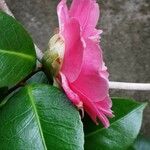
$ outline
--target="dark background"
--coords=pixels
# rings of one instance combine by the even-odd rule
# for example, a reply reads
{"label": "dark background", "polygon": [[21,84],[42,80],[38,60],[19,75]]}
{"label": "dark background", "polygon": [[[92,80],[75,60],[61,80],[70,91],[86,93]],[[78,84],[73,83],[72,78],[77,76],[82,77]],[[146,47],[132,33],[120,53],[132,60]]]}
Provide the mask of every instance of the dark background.
{"label": "dark background", "polygon": [[[97,26],[104,31],[102,37],[101,44],[103,48],[105,60],[109,70],[110,74],[110,80],[117,81],[140,82],[150,83],[150,0],[97,0],[101,7],[101,18]],[[58,25],[56,10],[56,7],[58,3],[58,0],[6,0],[7,4],[14,14],[17,19],[21,22],[32,36],[36,44],[43,50],[44,50],[47,45],[49,38],[53,35],[53,31]],[[145,92],[133,91],[129,91],[111,90],[111,96],[115,96],[130,97],[135,99],[139,101],[148,101],[149,105],[145,111],[144,116],[144,120],[142,130],[144,134],[150,137],[150,91]]]}

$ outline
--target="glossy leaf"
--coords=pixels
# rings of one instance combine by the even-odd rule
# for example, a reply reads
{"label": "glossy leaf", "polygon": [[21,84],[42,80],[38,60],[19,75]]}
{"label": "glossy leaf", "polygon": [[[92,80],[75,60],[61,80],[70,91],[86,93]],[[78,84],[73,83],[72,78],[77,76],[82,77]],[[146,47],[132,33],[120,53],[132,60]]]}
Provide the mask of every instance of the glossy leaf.
{"label": "glossy leaf", "polygon": [[76,109],[70,102],[63,93],[56,88],[46,85],[31,85],[22,89],[18,92],[13,95],[9,100],[6,105],[3,106],[0,110],[0,149],[5,150],[11,148],[11,150],[71,150],[83,150],[84,139],[83,132],[83,128],[79,113]]}
{"label": "glossy leaf", "polygon": [[43,74],[45,73],[41,71],[39,72],[38,72],[30,78],[27,82],[28,83],[43,83],[48,84],[49,83],[47,78],[45,74]]}
{"label": "glossy leaf", "polygon": [[8,91],[8,87],[4,87],[0,88],[0,103],[3,97],[7,92]]}
{"label": "glossy leaf", "polygon": [[113,109],[115,117],[114,118],[110,120],[111,126],[107,129],[103,128],[101,125],[97,126],[96,125],[92,123],[92,121],[86,118],[84,121],[85,137],[85,150],[93,150],[91,149],[98,150],[125,150],[133,143],[137,136],[141,127],[143,111],[146,105],[147,104],[141,104],[137,102],[125,99],[120,99],[115,98],[114,100],[113,98]]}
{"label": "glossy leaf", "polygon": [[136,139],[134,143],[128,150],[150,150],[150,138],[147,138],[140,135],[140,137],[139,135],[137,139]]}
{"label": "glossy leaf", "polygon": [[[49,83],[47,78],[45,74],[43,74],[45,73],[41,71],[39,72],[38,72],[31,77],[31,78],[26,81],[26,83],[30,84],[33,83],[44,83],[48,84]],[[18,91],[18,88],[15,92],[14,90],[11,94],[8,95],[7,91],[8,93],[8,88],[6,87],[2,88],[0,88],[0,106],[1,108],[4,104],[5,106],[5,104],[9,98],[9,96],[10,96],[16,92],[17,91]],[[6,97],[8,98],[5,98]]]}
{"label": "glossy leaf", "polygon": [[7,91],[6,94],[5,94],[0,97],[0,108],[4,106],[6,104],[10,97],[12,97],[12,95],[16,93],[16,92],[20,90],[20,88],[17,88],[17,89],[10,93]]}
{"label": "glossy leaf", "polygon": [[22,26],[16,20],[4,13],[0,11],[0,87],[7,87],[12,86],[21,80],[26,76],[35,68],[36,60],[35,51],[34,46],[32,40],[28,34]]}

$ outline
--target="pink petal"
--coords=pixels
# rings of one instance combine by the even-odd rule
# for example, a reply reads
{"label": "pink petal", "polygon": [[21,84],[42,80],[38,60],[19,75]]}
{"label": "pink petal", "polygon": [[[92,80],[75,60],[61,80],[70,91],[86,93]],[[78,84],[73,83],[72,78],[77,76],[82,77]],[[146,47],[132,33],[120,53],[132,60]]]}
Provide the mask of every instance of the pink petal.
{"label": "pink petal", "polygon": [[[109,127],[109,121],[106,116],[113,117],[112,112],[113,111],[111,111],[109,106],[111,106],[111,101],[107,101],[109,100],[106,98],[105,99],[95,103],[95,102],[92,101],[85,95],[79,90],[71,84],[72,85],[70,85],[74,92],[76,92],[82,101],[83,102],[83,106],[85,110],[91,118],[96,124],[98,124],[98,120],[96,119],[99,119],[103,124],[106,128]],[[102,107],[105,106],[104,108]]]}
{"label": "pink petal", "polygon": [[106,80],[107,75],[106,77],[105,75],[109,74],[104,70],[102,70],[103,64],[102,52],[99,46],[97,45],[93,42],[89,40],[87,40],[86,43],[87,45],[84,51],[83,62],[81,71],[76,81],[72,82],[72,85],[77,88],[80,92],[88,97],[91,101],[96,102],[104,99],[108,94],[108,80]]}
{"label": "pink petal", "polygon": [[[98,21],[100,12],[99,11],[99,7],[95,0],[73,0],[69,13],[70,13],[70,17],[78,19],[79,22],[81,26],[83,37],[85,33],[86,36],[88,32],[88,34],[92,34],[89,32],[92,31],[92,33],[95,28]],[[88,28],[92,28],[92,30],[90,29]]]}
{"label": "pink petal", "polygon": [[108,94],[109,90],[108,83],[108,75],[107,68],[103,62],[102,51],[99,45],[100,35],[102,31],[95,28],[99,18],[99,7],[95,0],[73,0],[71,7],[69,11],[66,4],[66,0],[61,0],[58,6],[57,11],[59,17],[60,35],[63,39],[65,43],[65,52],[64,57],[59,75],[57,79],[61,86],[64,90],[68,97],[73,103],[74,105],[79,106],[79,104],[83,104],[85,111],[90,115],[93,120],[97,123],[97,119],[101,120],[105,127],[109,127],[109,122],[106,116],[113,117],[111,109],[112,105],[111,99],[110,99]]}
{"label": "pink petal", "polygon": [[68,97],[72,102],[73,104],[77,106],[78,105],[81,103],[79,96],[75,93],[74,94],[74,90],[73,92],[69,86],[69,84],[66,77],[63,73],[59,72],[61,73],[58,75],[60,75],[59,80],[61,83],[60,83],[65,92]]}
{"label": "pink petal", "polygon": [[113,117],[112,110],[111,112],[112,102],[109,96],[110,95],[107,95],[104,100],[97,102],[95,104],[99,110],[100,111],[104,114],[109,117]]}
{"label": "pink petal", "polygon": [[107,67],[106,67],[104,62],[103,61],[102,67],[100,71],[101,76],[104,78],[106,78],[104,79],[108,81],[106,82],[109,82],[108,78],[109,76],[109,74],[107,70]]}
{"label": "pink petal", "polygon": [[68,21],[69,17],[69,14],[68,9],[66,4],[66,0],[60,0],[62,1],[58,4],[57,9],[57,13],[59,22],[59,26],[60,32],[62,32],[64,28],[64,24]]}
{"label": "pink petal", "polygon": [[75,19],[70,19],[70,20],[67,24],[66,22],[63,35],[65,42],[65,53],[61,70],[62,73],[65,74],[70,82],[73,82],[78,76],[80,72],[81,68],[81,66],[83,58],[83,52],[84,50],[80,35],[80,26],[77,20]]}

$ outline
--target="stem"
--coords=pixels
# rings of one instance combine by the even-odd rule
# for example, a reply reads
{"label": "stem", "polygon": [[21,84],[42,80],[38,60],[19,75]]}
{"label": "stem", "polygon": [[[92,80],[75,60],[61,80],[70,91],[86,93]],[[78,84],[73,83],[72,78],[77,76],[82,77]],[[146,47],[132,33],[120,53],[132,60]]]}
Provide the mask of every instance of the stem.
{"label": "stem", "polygon": [[112,81],[112,83],[110,80],[109,85],[110,89],[114,89],[127,90],[135,90],[146,91],[150,91],[150,83],[134,83],[120,82],[116,82]]}
{"label": "stem", "polygon": [[[150,91],[150,83],[132,83],[122,82],[118,82],[110,81],[109,84],[110,89],[114,89],[127,90],[137,90],[146,91]],[[6,3],[5,4],[5,0],[0,0],[0,10],[2,10],[8,14],[14,17],[10,10],[9,9]],[[38,60],[41,62],[42,60],[43,54],[41,50],[35,45],[36,52]]]}

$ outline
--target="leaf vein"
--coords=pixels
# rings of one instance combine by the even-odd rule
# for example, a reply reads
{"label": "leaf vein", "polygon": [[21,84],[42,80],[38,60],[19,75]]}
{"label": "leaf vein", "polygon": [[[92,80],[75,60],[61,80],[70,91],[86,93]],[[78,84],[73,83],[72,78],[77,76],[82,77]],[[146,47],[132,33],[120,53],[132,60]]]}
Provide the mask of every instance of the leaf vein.
{"label": "leaf vein", "polygon": [[39,131],[42,139],[43,145],[45,150],[47,150],[47,148],[44,137],[41,124],[38,114],[38,112],[35,104],[34,101],[33,94],[32,96],[31,89],[32,91],[31,86],[30,88],[28,85],[27,90],[29,97],[29,99],[31,103],[33,110],[35,114],[35,119],[36,117],[39,128]]}
{"label": "leaf vein", "polygon": [[6,54],[13,55],[25,58],[26,59],[32,60],[33,62],[34,58],[34,57],[27,54],[13,51],[9,51],[0,49],[0,53]]}

